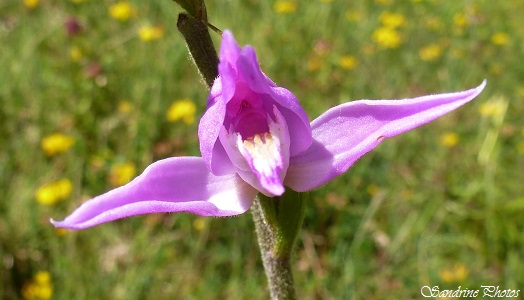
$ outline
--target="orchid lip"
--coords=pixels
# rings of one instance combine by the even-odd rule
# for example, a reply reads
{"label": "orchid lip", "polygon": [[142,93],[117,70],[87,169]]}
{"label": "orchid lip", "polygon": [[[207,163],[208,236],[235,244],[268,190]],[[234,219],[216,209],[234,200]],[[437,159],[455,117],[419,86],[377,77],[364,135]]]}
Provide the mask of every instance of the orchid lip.
{"label": "orchid lip", "polygon": [[[263,131],[256,131],[255,134],[242,136],[232,125],[227,131],[223,125],[219,138],[221,144],[224,148],[225,152],[238,174],[247,182],[256,189],[265,195],[270,197],[279,196],[283,194],[285,190],[283,183],[289,164],[289,148],[290,144],[289,133],[286,121],[276,106],[273,106],[272,116],[266,112],[264,123],[267,130]],[[246,120],[245,124],[249,124],[249,120]]]}
{"label": "orchid lip", "polygon": [[280,176],[280,172],[283,168],[282,156],[279,147],[280,142],[278,135],[274,135],[270,132],[266,132],[261,134],[256,134],[242,141],[239,135],[237,145],[240,152],[242,154],[257,177],[260,184],[273,194],[278,195],[283,194],[284,190]]}

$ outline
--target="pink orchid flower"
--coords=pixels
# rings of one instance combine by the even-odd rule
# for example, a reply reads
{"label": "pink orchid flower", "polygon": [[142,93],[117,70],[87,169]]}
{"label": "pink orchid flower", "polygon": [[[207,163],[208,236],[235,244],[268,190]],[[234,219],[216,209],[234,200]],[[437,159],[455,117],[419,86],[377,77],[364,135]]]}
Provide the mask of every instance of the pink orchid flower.
{"label": "pink orchid flower", "polygon": [[251,46],[239,47],[230,31],[224,31],[220,52],[219,77],[215,80],[208,98],[208,107],[200,122],[198,132],[202,157],[173,157],[158,161],[147,167],[143,173],[129,183],[85,202],[63,221],[50,220],[57,228],[82,229],[129,216],[166,212],[183,212],[206,216],[230,216],[244,213],[250,208],[256,195],[261,193],[269,197],[277,197],[283,194],[287,187],[300,193],[319,187],[345,172],[362,156],[377,146],[385,139],[413,129],[452,111],[475,98],[484,88],[485,82],[476,88],[461,92],[424,96],[412,99],[394,100],[364,100],[350,102],[333,107],[310,123],[305,112],[294,95],[286,89],[276,85],[260,70],[255,51]]}

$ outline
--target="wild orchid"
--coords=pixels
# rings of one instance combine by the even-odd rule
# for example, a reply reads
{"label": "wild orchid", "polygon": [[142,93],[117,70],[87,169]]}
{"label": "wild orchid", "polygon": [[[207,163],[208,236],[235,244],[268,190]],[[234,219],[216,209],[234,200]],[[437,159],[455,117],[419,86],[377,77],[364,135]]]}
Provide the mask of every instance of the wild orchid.
{"label": "wild orchid", "polygon": [[136,215],[166,212],[185,212],[205,216],[223,217],[241,214],[249,210],[256,195],[261,193],[267,197],[282,197],[288,189],[298,192],[305,192],[321,186],[347,171],[359,158],[377,146],[385,139],[410,130],[429,122],[461,106],[475,98],[484,88],[485,82],[473,89],[454,93],[432,95],[400,100],[367,100],[353,101],[333,107],[310,123],[306,114],[296,98],[290,91],[275,84],[261,70],[254,50],[251,46],[239,47],[230,31],[224,31],[222,38],[218,67],[219,75],[215,80],[207,101],[207,110],[201,118],[198,130],[202,157],[172,157],[152,163],[142,174],[126,185],[107,192],[84,203],[63,221],[50,220],[57,228],[82,229],[118,219]]}

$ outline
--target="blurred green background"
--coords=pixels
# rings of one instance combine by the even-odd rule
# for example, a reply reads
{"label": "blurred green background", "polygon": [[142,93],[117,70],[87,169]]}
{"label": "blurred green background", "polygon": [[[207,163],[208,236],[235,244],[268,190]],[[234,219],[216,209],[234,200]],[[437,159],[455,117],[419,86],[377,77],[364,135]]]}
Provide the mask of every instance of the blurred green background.
{"label": "blurred green background", "polygon": [[[207,2],[210,22],[221,29],[231,29],[240,45],[251,44],[256,48],[262,68],[276,83],[294,92],[312,119],[336,104],[359,99],[396,99],[468,89],[488,80],[487,88],[475,101],[428,125],[389,140],[359,161],[344,175],[312,193],[293,263],[299,299],[417,299],[422,286],[479,289],[481,285],[497,285],[502,289],[524,288],[524,61],[524,1],[369,0],[255,1],[211,0]],[[49,224],[49,218],[62,219],[83,201],[132,179],[150,163],[169,156],[198,155],[197,122],[204,111],[207,91],[193,66],[175,21],[181,9],[170,1],[4,0],[0,7],[0,299],[267,299],[268,295],[250,213],[232,218],[206,218],[184,214],[151,215],[126,219],[79,232],[56,230]],[[217,47],[221,37],[212,33]]]}

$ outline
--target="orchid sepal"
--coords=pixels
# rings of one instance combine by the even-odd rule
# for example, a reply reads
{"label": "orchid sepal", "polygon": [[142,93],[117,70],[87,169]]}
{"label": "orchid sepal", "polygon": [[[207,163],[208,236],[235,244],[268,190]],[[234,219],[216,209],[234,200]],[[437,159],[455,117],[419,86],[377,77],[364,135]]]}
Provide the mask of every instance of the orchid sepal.
{"label": "orchid sepal", "polygon": [[181,212],[186,212],[204,216],[231,216],[243,213],[249,209],[258,191],[245,182],[236,174],[221,176],[216,176],[209,172],[201,157],[172,157],[153,163],[140,175],[129,183],[85,202],[63,221],[50,220],[53,226],[77,230],[83,229],[122,218],[131,216],[154,213]]}

